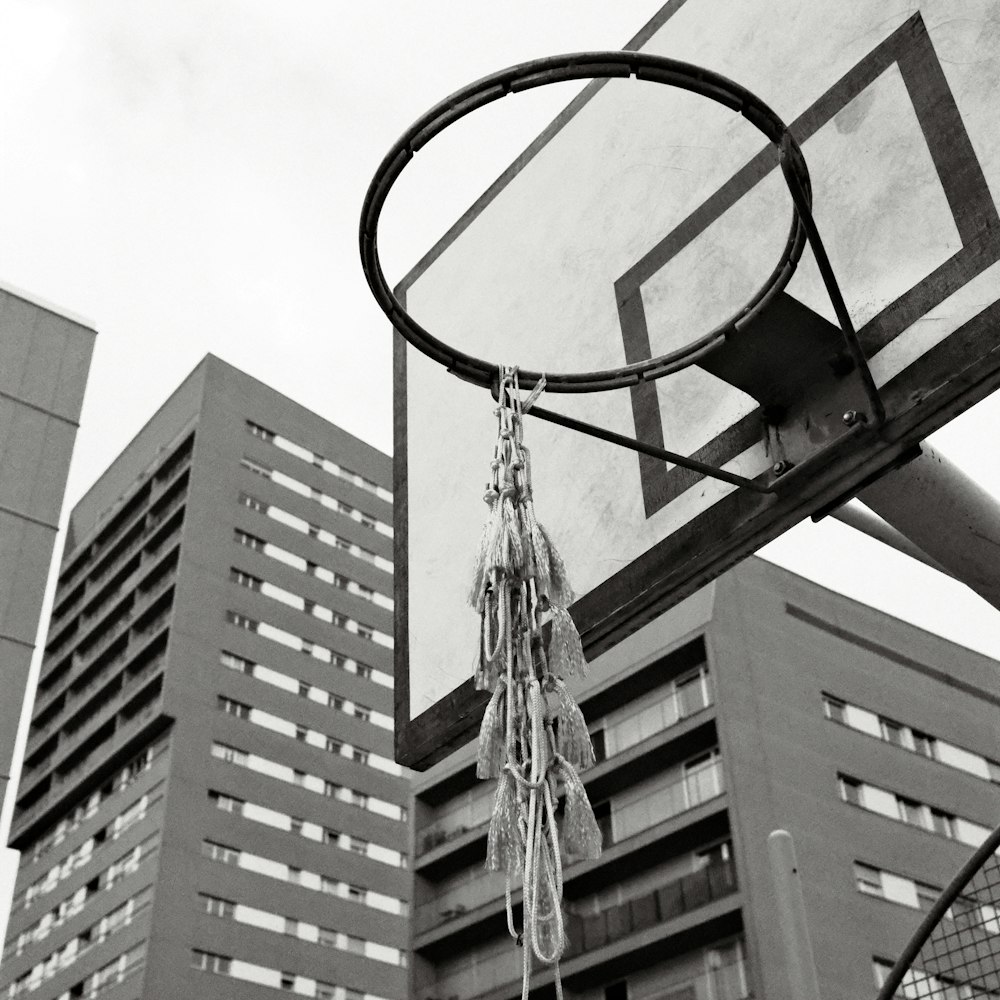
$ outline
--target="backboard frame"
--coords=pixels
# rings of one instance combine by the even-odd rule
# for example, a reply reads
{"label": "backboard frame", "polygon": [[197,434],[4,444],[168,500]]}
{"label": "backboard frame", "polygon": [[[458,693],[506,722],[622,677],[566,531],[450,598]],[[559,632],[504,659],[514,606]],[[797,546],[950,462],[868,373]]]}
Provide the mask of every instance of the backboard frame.
{"label": "backboard frame", "polygon": [[[1000,348],[991,345],[1000,319],[1000,303],[992,302],[906,369],[905,386],[897,375],[880,388],[887,410],[896,415],[877,437],[833,452],[822,478],[774,499],[735,491],[577,601],[572,608],[589,659],[607,649],[804,518],[838,504],[911,454],[919,441],[1000,386]],[[890,65],[900,67],[962,242],[960,251],[857,331],[868,357],[920,316],[1000,258],[1000,222],[984,174],[918,12],[878,45],[791,123],[792,133],[802,142]],[[411,717],[409,673],[407,439],[407,343],[397,331],[394,346],[395,411],[394,472],[396,549],[396,756],[401,763],[423,770],[474,736],[486,697],[475,691],[471,676],[425,712]],[[626,358],[649,356],[648,336],[638,291],[644,273],[681,249],[733,201],[775,167],[766,150],[754,157],[616,283]],[[589,86],[497,181],[396,288],[402,302],[410,287],[488,203],[603,85],[600,80]],[[699,481],[699,474],[640,458],[640,475],[647,516]],[[760,432],[749,418],[712,442],[695,457],[720,465]],[[664,442],[655,407],[642,405],[641,394],[655,387],[642,382],[630,389],[639,439]],[[729,531],[734,519],[744,526],[735,536]],[[943,369],[959,374],[942,382]]]}

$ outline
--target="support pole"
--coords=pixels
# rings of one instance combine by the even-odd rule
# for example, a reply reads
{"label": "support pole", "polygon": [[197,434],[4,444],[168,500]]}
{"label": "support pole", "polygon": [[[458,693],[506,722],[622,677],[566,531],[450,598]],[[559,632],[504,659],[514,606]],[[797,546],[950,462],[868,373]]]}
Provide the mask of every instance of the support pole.
{"label": "support pole", "polygon": [[806,917],[804,902],[792,836],[786,831],[778,829],[768,835],[768,844],[779,923],[783,941],[791,1000],[820,1000],[819,987]]}
{"label": "support pole", "polygon": [[1000,503],[946,458],[924,443],[919,457],[886,475],[859,493],[860,500],[952,576],[969,587],[994,607],[1000,609]]}
{"label": "support pole", "polygon": [[902,534],[866,507],[852,501],[830,512],[829,516],[910,557],[946,575],[954,577],[954,574],[945,569],[942,565],[931,558]]}

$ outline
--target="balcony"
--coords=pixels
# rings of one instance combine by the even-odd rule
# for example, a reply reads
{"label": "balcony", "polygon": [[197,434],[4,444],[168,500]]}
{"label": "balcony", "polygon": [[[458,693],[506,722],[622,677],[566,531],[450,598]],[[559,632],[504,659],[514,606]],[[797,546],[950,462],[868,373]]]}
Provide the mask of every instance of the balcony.
{"label": "balcony", "polygon": [[[52,786],[41,798],[25,810],[15,813],[9,838],[9,846],[23,849],[44,823],[53,821],[65,812],[70,801],[99,783],[143,744],[173,723],[173,717],[164,714],[162,694],[158,696],[132,717],[120,716],[112,736],[83,757],[75,761],[73,768],[65,773],[52,775]],[[86,788],[80,788],[83,778],[90,779]]]}
{"label": "balcony", "polygon": [[625,903],[610,907],[593,915],[567,914],[567,946],[564,959],[592,951],[652,926],[668,921],[732,894],[738,890],[735,867],[732,862],[718,862]]}
{"label": "balcony", "polygon": [[161,672],[165,664],[165,656],[159,656],[132,675],[126,675],[120,688],[97,703],[96,710],[77,728],[59,733],[58,741],[52,751],[25,773],[19,791],[21,799],[49,775],[52,775],[51,787],[64,783],[65,777],[55,769],[72,757],[75,752],[104,727],[110,727],[108,738],[113,736],[116,717],[141,690],[143,686]]}
{"label": "balcony", "polygon": [[120,627],[125,625],[129,627],[176,582],[176,570],[172,570],[151,590],[137,593],[137,606],[124,617],[115,622],[115,627],[106,638],[99,640],[84,654],[74,654],[73,666],[60,685],[52,690],[45,698],[37,703],[33,715],[37,718],[45,714],[53,703],[62,695],[71,695],[66,700],[66,704],[47,721],[43,727],[29,736],[27,755],[31,754],[62,721],[68,709],[79,704],[79,698],[107,679],[112,668],[135,655],[137,647],[169,617],[170,611],[157,617],[155,622],[128,636],[124,648],[103,664],[97,674],[78,689],[70,690],[96,661],[102,653],[125,635],[127,630]]}
{"label": "balcony", "polygon": [[[604,838],[602,858],[596,861],[579,861],[565,867],[566,886],[585,880],[590,889],[575,888],[575,895],[594,890],[601,879],[596,875],[605,864],[640,865],[639,856],[659,855],[668,839],[679,839],[680,830],[707,837],[721,832],[716,824],[713,833],[705,829],[722,807],[717,801],[723,791],[721,765],[717,761],[713,767],[688,776],[660,790],[659,794],[616,810],[612,799],[610,813],[598,819]],[[481,869],[488,823],[469,833],[469,843],[462,848],[472,856],[466,862],[477,867],[476,876],[413,908],[414,946],[420,952],[448,950],[448,939],[486,933],[488,926],[501,920],[503,912],[504,875]],[[515,904],[520,901],[520,889],[515,889]]]}
{"label": "balcony", "polygon": [[[63,757],[67,756],[67,750],[78,747],[123,709],[128,701],[135,696],[145,683],[151,680],[163,668],[165,657],[160,657],[144,667],[132,677],[126,677],[121,688],[106,700],[93,715],[77,729],[63,733],[56,756]],[[55,781],[61,780],[57,773]]]}
{"label": "balcony", "polygon": [[[567,946],[560,963],[564,985],[575,992],[590,992],[609,980],[664,959],[668,955],[701,947],[739,928],[739,900],[735,869],[731,862],[719,862],[625,902],[590,914],[568,913],[566,922]],[[475,956],[475,945],[468,952],[469,961],[447,973],[432,986],[421,991],[422,1000],[453,995],[476,996],[484,1000],[512,1000],[520,994],[520,980],[511,977],[521,962],[512,960],[514,945],[494,951],[482,936],[477,943],[487,951]],[[686,977],[664,989],[658,996],[687,1000],[741,1000],[749,996],[746,971],[741,960],[694,977]],[[552,967],[536,966],[532,990],[552,983]],[[488,937],[490,942],[505,941],[506,927],[499,934]],[[453,954],[440,956],[443,963],[451,965]]]}
{"label": "balcony", "polygon": [[[670,766],[671,762],[704,748],[708,740],[714,740],[714,722],[707,708],[596,765],[582,775],[588,794],[596,807],[602,800],[614,802],[615,795],[638,774],[654,774]],[[483,791],[460,808],[449,812],[432,825],[417,831],[416,861],[414,867],[418,874],[433,881],[443,877],[483,856],[482,842],[485,838],[492,809],[493,789],[485,785]],[[711,770],[705,777],[705,790],[692,786],[685,792],[683,779],[671,789],[660,789],[656,801],[670,795],[677,809],[688,808],[704,799],[704,793],[718,794],[722,789],[722,768]],[[641,803],[631,809],[630,816],[642,812],[645,807]],[[617,823],[622,811],[615,812]]]}
{"label": "balcony", "polygon": [[98,619],[103,613],[108,608],[116,601],[130,593],[134,587],[142,569],[137,567],[124,578],[119,584],[102,596],[100,602],[86,612],[81,614],[79,618],[81,629]]}
{"label": "balcony", "polygon": [[[637,758],[661,750],[667,742],[684,741],[695,725],[700,725],[707,717],[704,713],[713,706],[712,689],[706,684],[702,696],[693,696],[689,689],[671,692],[660,702],[642,709],[634,716],[616,722],[614,726],[616,751],[613,756],[600,758],[595,766],[583,775],[589,792],[595,783],[601,787],[599,791],[614,789],[619,783],[616,773],[624,763],[634,763]],[[461,805],[448,809],[430,826],[419,832],[416,851],[418,859],[444,845],[449,844],[488,821],[491,814],[494,789],[475,782],[480,789]],[[651,725],[650,712],[656,712],[657,720]]]}
{"label": "balcony", "polygon": [[103,569],[90,580],[90,587],[97,586],[123,564],[144,548],[158,527],[186,503],[187,493],[183,491],[164,508],[153,515],[143,515],[136,523],[142,523],[143,527],[134,540],[127,546],[108,560]]}

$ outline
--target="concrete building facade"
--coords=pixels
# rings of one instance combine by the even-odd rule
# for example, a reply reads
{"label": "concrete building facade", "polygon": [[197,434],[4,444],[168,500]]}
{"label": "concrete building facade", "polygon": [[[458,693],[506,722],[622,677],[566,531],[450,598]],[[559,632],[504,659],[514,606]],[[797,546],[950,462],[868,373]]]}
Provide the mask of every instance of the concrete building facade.
{"label": "concrete building facade", "polygon": [[[596,660],[578,692],[593,735],[599,763],[584,776],[605,841],[603,858],[567,865],[564,890],[569,942],[561,967],[566,996],[583,1000],[791,1000],[768,853],[767,834],[781,827],[794,836],[822,998],[832,1000],[870,996],[937,894],[1000,818],[1000,752],[997,747],[1000,665],[753,558]],[[485,841],[494,787],[475,778],[472,748],[467,748],[415,780],[413,953],[411,995],[416,1000],[507,1000],[520,996],[521,953],[507,935],[502,876],[484,871]],[[951,917],[986,939],[997,918],[966,899]],[[536,970],[532,997],[553,996],[551,969]],[[955,997],[975,994],[958,983]]]}
{"label": "concrete building facade", "polygon": [[392,759],[392,580],[391,475],[388,457],[211,355],[205,358],[73,509],[10,842],[23,852],[0,974],[0,996],[53,1000],[100,997],[104,1000],[266,1000],[280,993],[334,1000],[396,1000],[406,994],[408,930],[408,779]]}
{"label": "concrete building facade", "polygon": [[63,499],[96,334],[85,322],[64,314],[21,293],[0,287],[0,566],[0,817],[4,817],[14,749]]}

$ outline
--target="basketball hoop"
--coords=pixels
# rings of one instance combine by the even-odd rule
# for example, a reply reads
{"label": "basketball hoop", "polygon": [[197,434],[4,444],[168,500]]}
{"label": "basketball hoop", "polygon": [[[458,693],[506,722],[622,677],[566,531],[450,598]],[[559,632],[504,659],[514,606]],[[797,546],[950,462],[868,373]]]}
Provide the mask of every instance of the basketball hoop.
{"label": "basketball hoop", "polygon": [[[612,369],[566,373],[518,369],[521,385],[528,389],[543,381],[548,392],[581,393],[621,389],[660,378],[710,358],[724,359],[727,341],[746,329],[772,304],[790,281],[808,241],[837,317],[848,366],[856,372],[870,412],[845,421],[855,433],[883,422],[884,409],[812,215],[812,193],[808,170],[800,146],[780,117],[755,94],[718,73],[669,58],[632,51],[601,51],[553,56],[518,64],[487,76],[459,90],[425,113],[402,135],[384,157],[369,186],[363,205],[359,236],[363,268],[372,294],[397,331],[414,347],[461,379],[496,390],[497,363],[467,354],[436,337],[411,316],[385,279],[378,250],[378,225],[388,193],[412,157],[434,137],[471,112],[512,93],[575,79],[631,78],[686,90],[728,107],[751,123],[773,145],[792,200],[792,218],[785,244],[771,273],[752,297],[728,319],[675,351]],[[534,406],[532,415],[754,491],[772,493],[790,463],[780,463],[773,479],[760,483],[673,452]],[[769,402],[761,399],[766,414]]]}

